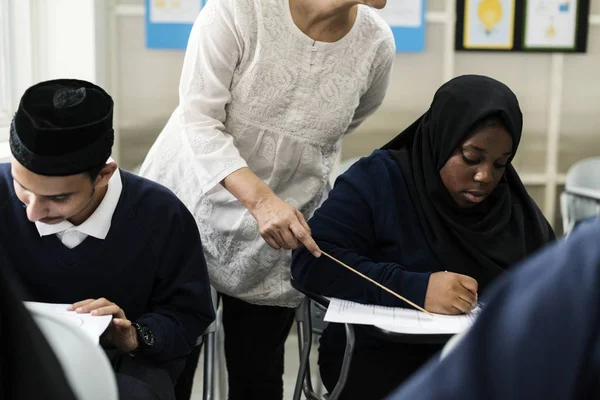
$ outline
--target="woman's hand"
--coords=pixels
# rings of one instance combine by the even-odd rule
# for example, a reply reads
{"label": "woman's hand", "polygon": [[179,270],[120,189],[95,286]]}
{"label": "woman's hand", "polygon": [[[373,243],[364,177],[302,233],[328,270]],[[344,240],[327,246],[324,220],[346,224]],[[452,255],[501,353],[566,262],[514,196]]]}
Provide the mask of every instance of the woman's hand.
{"label": "woman's hand", "polygon": [[459,314],[469,312],[477,306],[477,294],[478,284],[476,280],[468,276],[449,272],[438,272],[430,275],[429,281],[426,293],[424,306],[426,310],[434,313],[445,314]]}
{"label": "woman's hand", "polygon": [[303,215],[295,208],[275,195],[271,194],[258,201],[256,206],[250,211],[258,223],[259,227],[259,231],[264,240],[272,247],[276,249],[280,249],[293,250],[303,245],[316,257],[320,257],[320,249],[312,238],[310,229]]}
{"label": "woman's hand", "polygon": [[221,183],[231,193],[247,208],[258,223],[260,234],[269,245],[276,249],[295,249],[303,245],[316,257],[320,256],[320,249],[312,238],[310,229],[303,215],[294,207],[277,197],[274,192],[251,171],[246,167],[238,170],[227,176]]}

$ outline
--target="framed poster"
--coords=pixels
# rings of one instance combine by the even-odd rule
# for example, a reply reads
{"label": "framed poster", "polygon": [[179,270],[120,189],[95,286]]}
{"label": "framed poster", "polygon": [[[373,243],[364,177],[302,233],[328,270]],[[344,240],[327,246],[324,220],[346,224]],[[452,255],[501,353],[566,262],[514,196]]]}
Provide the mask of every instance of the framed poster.
{"label": "framed poster", "polygon": [[525,12],[525,31],[523,43],[523,47],[527,49],[554,49],[575,50],[577,42],[578,14],[579,9],[577,0],[528,0]]}
{"label": "framed poster", "polygon": [[463,47],[467,49],[513,49],[514,43],[515,0],[466,0],[464,14],[463,43]]}
{"label": "framed poster", "polygon": [[422,52],[425,48],[425,22],[426,0],[389,0],[385,8],[377,11],[390,26],[395,39],[396,53],[407,52]]}
{"label": "framed poster", "polygon": [[456,25],[455,47],[456,51],[496,51],[531,52],[586,52],[589,21],[590,0],[457,0],[456,7],[457,20]]}
{"label": "framed poster", "polygon": [[201,9],[206,0],[145,0],[146,8],[146,47],[150,49],[172,49],[185,50],[193,24]]}

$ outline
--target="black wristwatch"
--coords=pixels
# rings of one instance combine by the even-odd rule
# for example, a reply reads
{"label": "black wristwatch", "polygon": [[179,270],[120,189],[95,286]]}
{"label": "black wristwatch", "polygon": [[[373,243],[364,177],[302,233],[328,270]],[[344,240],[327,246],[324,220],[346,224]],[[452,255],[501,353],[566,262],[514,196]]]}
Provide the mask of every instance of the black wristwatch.
{"label": "black wristwatch", "polygon": [[148,326],[143,324],[134,323],[132,324],[136,330],[138,342],[138,346],[139,346],[137,350],[142,350],[149,349],[153,347],[155,343],[155,337],[153,332]]}

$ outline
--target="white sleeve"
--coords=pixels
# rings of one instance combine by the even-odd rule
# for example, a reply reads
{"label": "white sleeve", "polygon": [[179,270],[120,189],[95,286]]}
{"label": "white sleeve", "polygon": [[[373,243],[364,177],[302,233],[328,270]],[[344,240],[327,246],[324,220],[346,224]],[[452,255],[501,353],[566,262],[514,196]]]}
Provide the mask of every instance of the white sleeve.
{"label": "white sleeve", "polygon": [[393,36],[383,41],[379,49],[377,57],[377,64],[372,67],[374,72],[372,82],[368,89],[361,98],[358,106],[355,111],[352,121],[347,130],[346,134],[350,133],[359,126],[381,106],[389,86],[391,73],[395,56],[395,46]]}
{"label": "white sleeve", "polygon": [[226,176],[247,165],[234,144],[233,138],[223,125],[226,119],[226,106],[231,100],[230,86],[235,68],[242,54],[243,42],[235,21],[235,9],[232,0],[210,0],[202,10],[195,22],[191,32],[185,56],[179,90],[181,119],[184,131],[184,145],[191,147],[194,158],[194,170],[199,180],[202,193],[206,193],[216,188]]}

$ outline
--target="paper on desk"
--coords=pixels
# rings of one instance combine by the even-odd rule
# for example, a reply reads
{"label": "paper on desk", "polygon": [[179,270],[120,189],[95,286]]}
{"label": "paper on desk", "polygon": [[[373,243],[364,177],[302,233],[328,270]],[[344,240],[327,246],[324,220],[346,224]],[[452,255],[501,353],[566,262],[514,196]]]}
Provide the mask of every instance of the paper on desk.
{"label": "paper on desk", "polygon": [[324,320],[328,322],[347,323],[367,325],[372,325],[388,331],[407,334],[455,334],[460,333],[471,326],[481,309],[479,307],[467,314],[451,316],[437,314],[429,315],[413,309],[397,308],[361,304],[335,298],[331,298]]}
{"label": "paper on desk", "polygon": [[106,330],[112,319],[112,315],[94,316],[88,313],[84,314],[77,313],[73,311],[66,311],[71,304],[39,303],[41,302],[25,302],[26,307],[31,310],[37,310],[43,313],[55,315],[68,322],[80,327],[96,344],[99,343],[99,339],[102,334]]}

